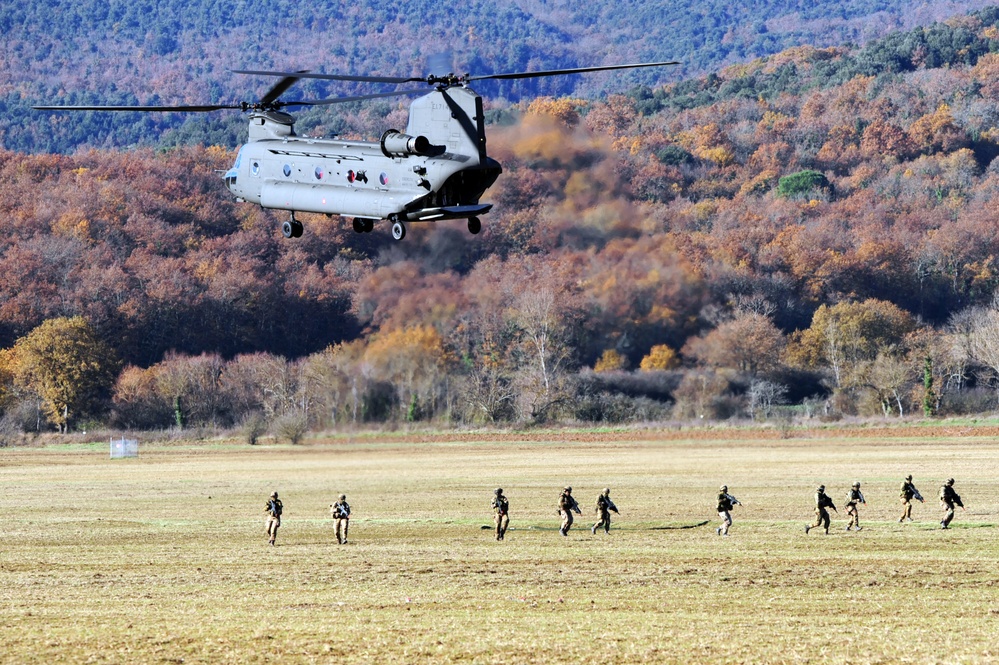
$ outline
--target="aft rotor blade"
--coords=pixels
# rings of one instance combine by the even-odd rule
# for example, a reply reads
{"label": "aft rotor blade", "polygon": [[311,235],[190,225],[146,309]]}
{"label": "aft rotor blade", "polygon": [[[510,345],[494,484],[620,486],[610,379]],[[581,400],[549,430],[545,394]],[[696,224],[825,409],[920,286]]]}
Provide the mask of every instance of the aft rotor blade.
{"label": "aft rotor blade", "polygon": [[247,70],[232,70],[238,74],[283,77],[343,81],[397,84],[415,82],[425,82],[425,78],[401,77],[371,76],[342,75],[334,74],[323,74],[303,72],[294,73],[290,72]]}
{"label": "aft rotor blade", "polygon": [[112,106],[90,105],[44,106],[33,106],[33,110],[52,111],[102,111],[123,112],[127,111],[148,112],[206,112],[230,109],[241,109],[242,105],[233,105],[191,105],[169,106]]}
{"label": "aft rotor blade", "polygon": [[283,102],[283,106],[320,106],[359,101],[412,94],[426,94],[426,89],[410,89],[387,92],[362,95],[358,96],[331,98],[322,100],[304,101],[295,101]]}
{"label": "aft rotor blade", "polygon": [[641,63],[588,67],[530,72],[525,72],[498,74],[471,76],[464,77],[464,81],[504,79],[502,80],[532,78],[593,72],[641,68],[669,66],[682,64],[676,61],[668,62]]}

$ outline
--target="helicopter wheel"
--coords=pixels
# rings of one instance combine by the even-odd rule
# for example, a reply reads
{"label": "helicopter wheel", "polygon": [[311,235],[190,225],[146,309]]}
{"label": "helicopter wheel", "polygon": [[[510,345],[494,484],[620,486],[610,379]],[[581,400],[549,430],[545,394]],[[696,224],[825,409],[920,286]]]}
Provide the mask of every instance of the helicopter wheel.
{"label": "helicopter wheel", "polygon": [[467,222],[467,226],[470,233],[474,235],[478,234],[481,230],[481,223],[478,217],[470,217]]}
{"label": "helicopter wheel", "polygon": [[283,223],[281,227],[282,234],[286,238],[297,238],[302,236],[304,231],[302,223],[293,219]]}
{"label": "helicopter wheel", "polygon": [[374,226],[374,220],[370,219],[366,219],[362,221],[363,226],[362,231],[365,233],[369,233],[373,230]]}
{"label": "helicopter wheel", "polygon": [[366,229],[365,228],[364,220],[357,218],[353,218],[352,223],[353,230],[357,233],[364,233]]}
{"label": "helicopter wheel", "polygon": [[404,224],[401,222],[397,221],[393,223],[391,228],[391,232],[393,239],[399,241],[403,239],[406,234],[406,230]]}

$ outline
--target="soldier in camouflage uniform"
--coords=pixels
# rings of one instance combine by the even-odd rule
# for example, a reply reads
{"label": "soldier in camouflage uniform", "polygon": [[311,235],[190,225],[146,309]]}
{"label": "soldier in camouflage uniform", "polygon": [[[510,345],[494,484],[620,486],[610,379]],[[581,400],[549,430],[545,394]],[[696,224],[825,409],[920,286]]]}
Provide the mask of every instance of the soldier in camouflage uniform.
{"label": "soldier in camouflage uniform", "polygon": [[856,481],[848,494],[848,500],[846,506],[846,513],[851,518],[846,528],[847,532],[852,528],[859,532],[862,528],[859,523],[859,517],[858,504],[867,504],[860,489],[861,483]]}
{"label": "soldier in camouflage uniform", "polygon": [[906,520],[913,521],[911,516],[912,504],[913,499],[924,502],[923,498],[915,487],[912,481],[912,474],[906,476],[900,487],[900,498],[903,508],[901,516],[897,522],[901,523]]}
{"label": "soldier in camouflage uniform", "polygon": [[347,540],[348,534],[351,509],[346,500],[346,495],[340,494],[336,503],[330,505],[330,511],[331,515],[334,520],[335,532],[338,544],[347,544]]}
{"label": "soldier in camouflage uniform", "polygon": [[571,486],[567,486],[563,490],[559,498],[558,507],[558,512],[562,519],[560,530],[561,535],[567,537],[569,530],[573,523],[573,517],[572,512],[581,514],[578,504],[571,494],[572,490]]}
{"label": "soldier in camouflage uniform", "polygon": [[595,509],[599,516],[598,521],[591,527],[591,533],[595,535],[598,528],[602,526],[606,534],[609,534],[610,524],[611,524],[610,511],[619,514],[618,510],[609,496],[610,489],[605,487],[597,499]]}
{"label": "soldier in camouflage uniform", "polygon": [[728,487],[724,485],[720,487],[717,503],[717,510],[719,517],[722,521],[722,525],[716,529],[716,535],[729,536],[728,532],[733,522],[731,516],[731,511],[735,505],[742,505],[734,496],[728,494]]}
{"label": "soldier in camouflage uniform", "polygon": [[265,507],[264,511],[268,516],[265,521],[270,546],[275,546],[276,535],[281,524],[281,517],[283,510],[283,504],[278,498],[278,494],[275,490],[271,495]]}
{"label": "soldier in camouflage uniform", "polygon": [[504,496],[502,487],[494,490],[494,497],[492,501],[492,507],[494,511],[495,532],[496,540],[500,541],[504,540],[505,535],[509,522],[509,518],[508,514],[509,506],[508,499]]}
{"label": "soldier in camouflage uniform", "polygon": [[949,478],[941,488],[940,493],[940,499],[942,506],[945,511],[945,516],[941,523],[941,529],[948,529],[950,524],[954,517],[955,511],[955,506],[961,506],[962,510],[966,510],[960,497],[953,488],[954,482],[954,478]]}
{"label": "soldier in camouflage uniform", "polygon": [[830,497],[825,492],[825,485],[821,485],[816,489],[815,498],[816,509],[815,507],[816,520],[814,524],[804,526],[806,535],[811,529],[819,526],[823,526],[825,534],[828,534],[831,518],[826,508],[831,508],[838,512]]}

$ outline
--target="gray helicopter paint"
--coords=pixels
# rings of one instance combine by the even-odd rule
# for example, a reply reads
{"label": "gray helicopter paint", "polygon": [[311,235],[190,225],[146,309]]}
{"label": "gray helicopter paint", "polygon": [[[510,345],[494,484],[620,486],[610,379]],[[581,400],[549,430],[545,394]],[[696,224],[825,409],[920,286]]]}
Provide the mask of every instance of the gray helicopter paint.
{"label": "gray helicopter paint", "polygon": [[265,208],[375,219],[431,220],[482,214],[492,207],[487,204],[478,205],[478,196],[462,195],[441,205],[426,205],[452,176],[467,169],[485,169],[489,186],[501,172],[499,164],[485,155],[485,133],[481,98],[467,87],[433,91],[413,102],[405,135],[388,131],[379,143],[305,138],[295,136],[292,116],[282,112],[253,113],[250,120],[250,141],[240,149],[235,165],[224,175],[230,191],[240,200],[257,204]]}

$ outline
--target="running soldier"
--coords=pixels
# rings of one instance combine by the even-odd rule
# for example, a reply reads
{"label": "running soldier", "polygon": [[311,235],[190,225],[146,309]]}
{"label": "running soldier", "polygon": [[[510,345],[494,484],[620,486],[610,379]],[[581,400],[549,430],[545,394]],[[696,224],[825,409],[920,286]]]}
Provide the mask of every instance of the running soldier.
{"label": "running soldier", "polygon": [[917,500],[922,503],[924,502],[923,498],[912,482],[912,474],[906,476],[900,487],[900,500],[904,509],[898,521],[900,524],[906,520],[913,521],[911,516],[912,504],[913,499]]}
{"label": "running soldier", "polygon": [[330,505],[330,512],[334,522],[335,528],[335,532],[338,544],[347,544],[347,540],[348,534],[351,509],[346,500],[346,495],[340,494],[336,503]]}
{"label": "running soldier", "polygon": [[562,519],[560,530],[561,535],[567,537],[573,522],[572,512],[581,514],[578,504],[575,499],[571,496],[572,488],[568,486],[563,489],[559,498],[558,507],[558,512]]}
{"label": "running soldier", "polygon": [[619,514],[617,507],[609,497],[610,489],[605,487],[597,499],[595,509],[599,516],[598,521],[591,527],[591,532],[594,536],[598,528],[602,526],[606,534],[609,534],[611,521],[610,514],[612,510],[615,514]]}
{"label": "running soldier", "polygon": [[859,522],[859,517],[858,504],[867,504],[860,489],[861,483],[856,480],[848,494],[848,500],[846,506],[846,512],[850,519],[849,523],[846,528],[847,532],[853,528],[859,532],[862,528]]}
{"label": "running soldier", "polygon": [[278,494],[275,490],[271,495],[265,507],[264,511],[268,516],[265,522],[270,545],[274,547],[278,529],[281,524],[281,517],[283,510],[283,504],[278,498]]}
{"label": "running soldier", "polygon": [[960,506],[965,512],[966,510],[960,497],[953,488],[955,479],[950,477],[941,488],[940,493],[940,499],[945,515],[944,519],[941,522],[941,529],[948,529],[950,524],[954,517],[955,511],[955,506]]}
{"label": "running soldier", "polygon": [[733,522],[730,514],[734,505],[742,505],[735,497],[729,494],[727,486],[724,485],[720,487],[717,503],[717,510],[719,517],[722,521],[722,525],[716,529],[716,535],[729,536],[728,532]]}
{"label": "running soldier", "polygon": [[503,488],[498,488],[493,491],[495,495],[492,501],[492,507],[494,511],[495,532],[496,540],[500,541],[504,540],[505,535],[509,522],[509,518],[508,514],[509,506],[508,500],[503,494]]}
{"label": "running soldier", "polygon": [[830,497],[825,492],[825,485],[821,485],[816,489],[815,498],[816,509],[815,507],[816,520],[814,524],[804,526],[806,535],[811,529],[819,526],[823,526],[825,534],[829,534],[830,516],[826,508],[831,508],[835,511],[838,512]]}

